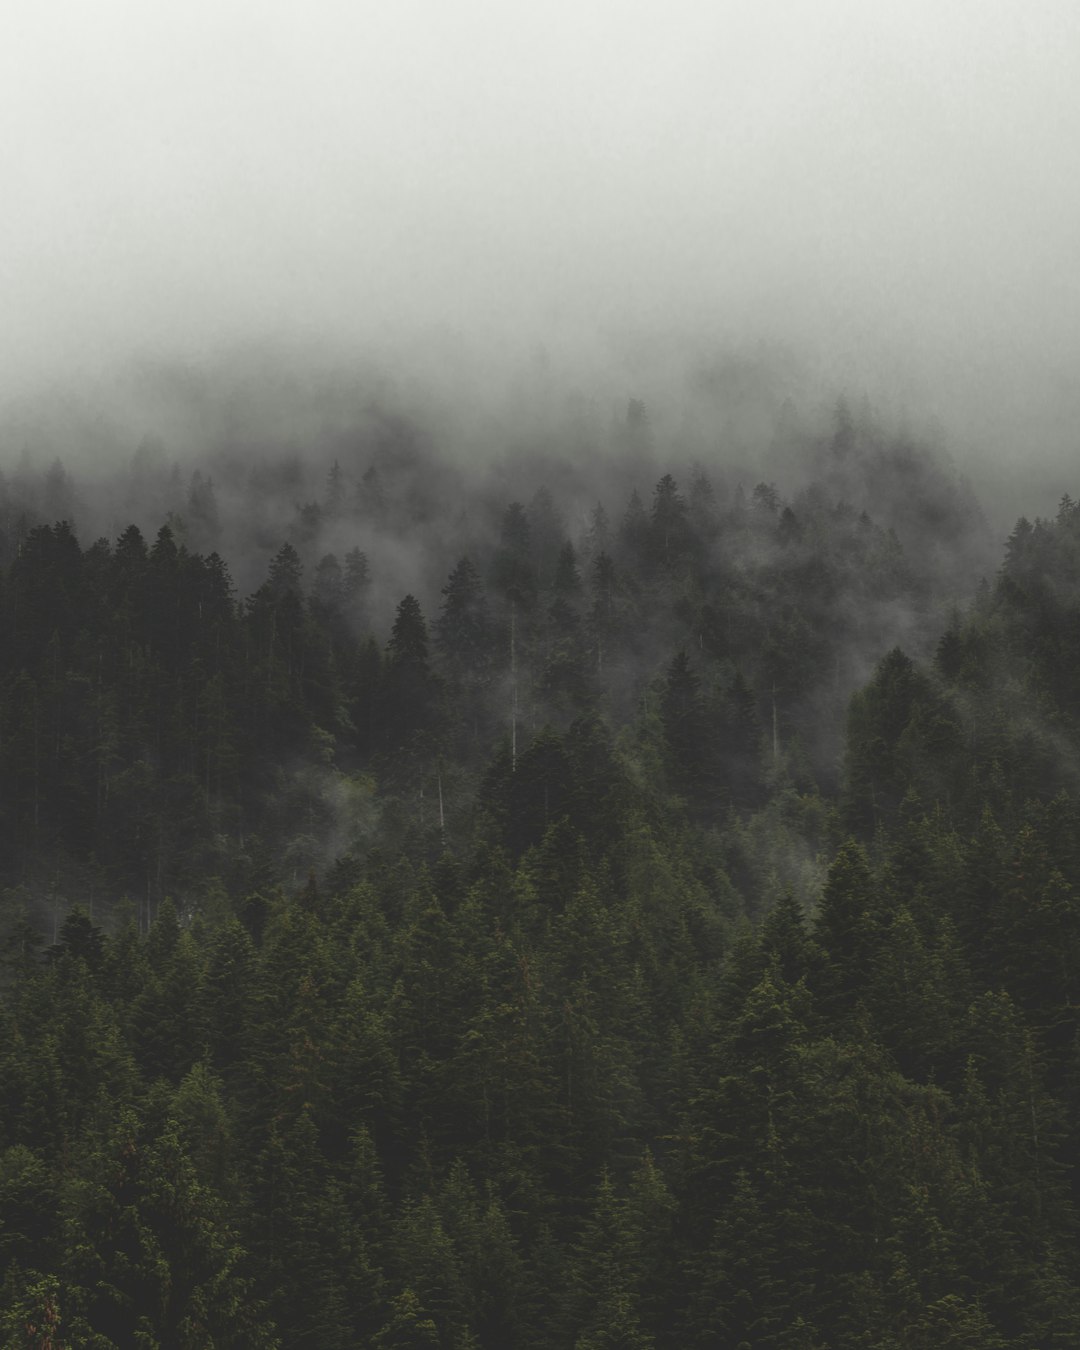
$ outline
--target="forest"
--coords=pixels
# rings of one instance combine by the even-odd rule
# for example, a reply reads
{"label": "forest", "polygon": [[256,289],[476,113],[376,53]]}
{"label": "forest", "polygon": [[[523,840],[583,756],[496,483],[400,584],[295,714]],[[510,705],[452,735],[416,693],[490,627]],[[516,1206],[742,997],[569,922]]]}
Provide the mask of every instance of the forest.
{"label": "forest", "polygon": [[824,426],[787,430],[762,457],[692,453],[632,398],[593,451],[531,443],[481,467],[441,452],[438,432],[384,409],[295,445],[229,440],[188,459],[151,439],[102,478],[31,455],[7,457],[0,487],[0,1338],[6,1348],[347,1350],[1074,1350],[1080,1334],[1080,503],[995,536],[975,493],[935,447],[840,401]]}

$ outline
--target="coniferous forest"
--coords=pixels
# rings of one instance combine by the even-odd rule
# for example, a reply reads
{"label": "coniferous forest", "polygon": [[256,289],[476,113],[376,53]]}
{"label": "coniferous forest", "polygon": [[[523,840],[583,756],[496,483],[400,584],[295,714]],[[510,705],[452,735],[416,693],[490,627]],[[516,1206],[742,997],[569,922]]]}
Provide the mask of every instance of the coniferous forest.
{"label": "coniferous forest", "polygon": [[61,462],[13,461],[0,484],[0,1337],[4,1347],[317,1347],[321,1350],[1071,1350],[1080,1335],[1080,506],[1062,495],[1059,510],[994,537],[976,494],[932,448],[839,405],[829,423],[773,446],[764,476],[719,453],[688,456],[636,399],[612,422],[603,453],[528,445],[482,469],[440,454],[438,435],[388,413],[292,446],[221,447],[194,460],[149,442],[102,480]]}

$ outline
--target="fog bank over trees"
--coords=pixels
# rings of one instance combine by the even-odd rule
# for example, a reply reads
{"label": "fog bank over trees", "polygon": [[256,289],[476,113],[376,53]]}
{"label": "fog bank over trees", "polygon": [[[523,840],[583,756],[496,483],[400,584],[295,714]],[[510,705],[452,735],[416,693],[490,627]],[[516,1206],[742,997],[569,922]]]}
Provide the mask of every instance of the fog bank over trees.
{"label": "fog bank over trees", "polygon": [[0,52],[0,163],[7,192],[0,227],[0,400],[66,401],[91,385],[90,406],[130,396],[130,366],[216,371],[238,350],[275,346],[308,382],[324,370],[364,370],[395,386],[399,412],[440,391],[461,420],[511,407],[516,426],[540,361],[559,391],[578,390],[607,414],[640,397],[661,429],[684,415],[682,391],[693,371],[782,351],[798,369],[796,405],[867,396],[888,422],[939,426],[957,463],[996,486],[1021,462],[1025,488],[1046,498],[1018,508],[1049,512],[1060,468],[1076,450],[1080,194],[1067,166],[1080,121],[1080,18],[1067,0],[1028,6],[1016,0],[793,4],[627,7],[613,0],[557,1],[535,12],[470,0],[454,7],[418,0],[372,12],[335,0],[304,10],[205,0],[152,14],[131,0],[24,10]]}

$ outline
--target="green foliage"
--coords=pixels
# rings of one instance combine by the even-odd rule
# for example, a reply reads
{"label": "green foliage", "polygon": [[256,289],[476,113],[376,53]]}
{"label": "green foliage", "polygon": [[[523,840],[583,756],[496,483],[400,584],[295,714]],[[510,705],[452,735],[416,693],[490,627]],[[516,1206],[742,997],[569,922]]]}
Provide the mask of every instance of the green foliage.
{"label": "green foliage", "polygon": [[[0,925],[0,1329],[10,1346],[314,1346],[514,1350],[742,1346],[765,1350],[1063,1350],[1080,1342],[1075,1160],[1080,1150],[1080,782],[1078,510],[1016,527],[999,578],[965,610],[942,605],[928,568],[891,529],[927,492],[879,523],[815,485],[789,503],[766,481],[741,497],[697,474],[685,499],[671,473],[612,530],[601,507],[578,542],[546,489],[506,508],[484,500],[492,539],[461,524],[431,641],[418,590],[398,604],[389,634],[370,629],[386,589],[357,547],[336,556],[352,526],[411,529],[427,522],[390,455],[374,467],[337,464],[319,501],[297,506],[287,543],[261,542],[266,579],[241,606],[221,558],[188,551],[220,532],[217,499],[201,479],[149,547],[138,527],[82,550],[67,524],[28,526],[0,584],[8,641],[0,658]],[[878,473],[911,486],[914,460],[884,448],[844,409],[827,455],[826,485]],[[653,433],[637,401],[619,432],[645,453]],[[892,647],[899,608],[932,669]],[[849,700],[852,672],[875,671]]]}

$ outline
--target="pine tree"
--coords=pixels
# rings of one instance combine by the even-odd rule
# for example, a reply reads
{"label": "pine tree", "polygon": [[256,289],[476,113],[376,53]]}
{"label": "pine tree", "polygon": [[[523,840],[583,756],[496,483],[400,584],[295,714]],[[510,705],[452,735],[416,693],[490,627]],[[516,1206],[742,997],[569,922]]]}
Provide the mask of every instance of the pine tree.
{"label": "pine tree", "polygon": [[408,594],[399,604],[386,652],[382,696],[384,746],[389,750],[398,750],[415,737],[434,731],[439,722],[438,685],[430,666],[427,625],[417,600]]}
{"label": "pine tree", "polygon": [[436,625],[436,646],[459,678],[482,683],[488,676],[492,659],[493,628],[479,574],[467,555],[459,560],[442,591],[443,599],[440,616]]}
{"label": "pine tree", "polygon": [[526,615],[535,605],[537,584],[532,555],[532,532],[529,518],[521,502],[513,502],[507,507],[502,521],[500,543],[492,562],[492,581],[495,588],[509,606],[514,606]]}
{"label": "pine tree", "polygon": [[710,722],[700,690],[700,680],[692,668],[685,649],[676,653],[668,668],[661,698],[660,713],[663,728],[669,779],[674,790],[684,797],[690,811],[698,818],[708,817],[717,808],[717,748],[714,742],[714,723]]}
{"label": "pine tree", "polygon": [[822,992],[823,1003],[835,1017],[843,1010],[852,1008],[861,995],[871,970],[870,962],[876,939],[875,890],[866,854],[854,841],[848,841],[839,851],[829,871],[816,918],[815,935],[829,959]]}
{"label": "pine tree", "polygon": [[652,551],[661,569],[671,569],[681,560],[686,551],[688,540],[687,507],[673,477],[666,473],[656,485],[652,503],[650,530]]}

